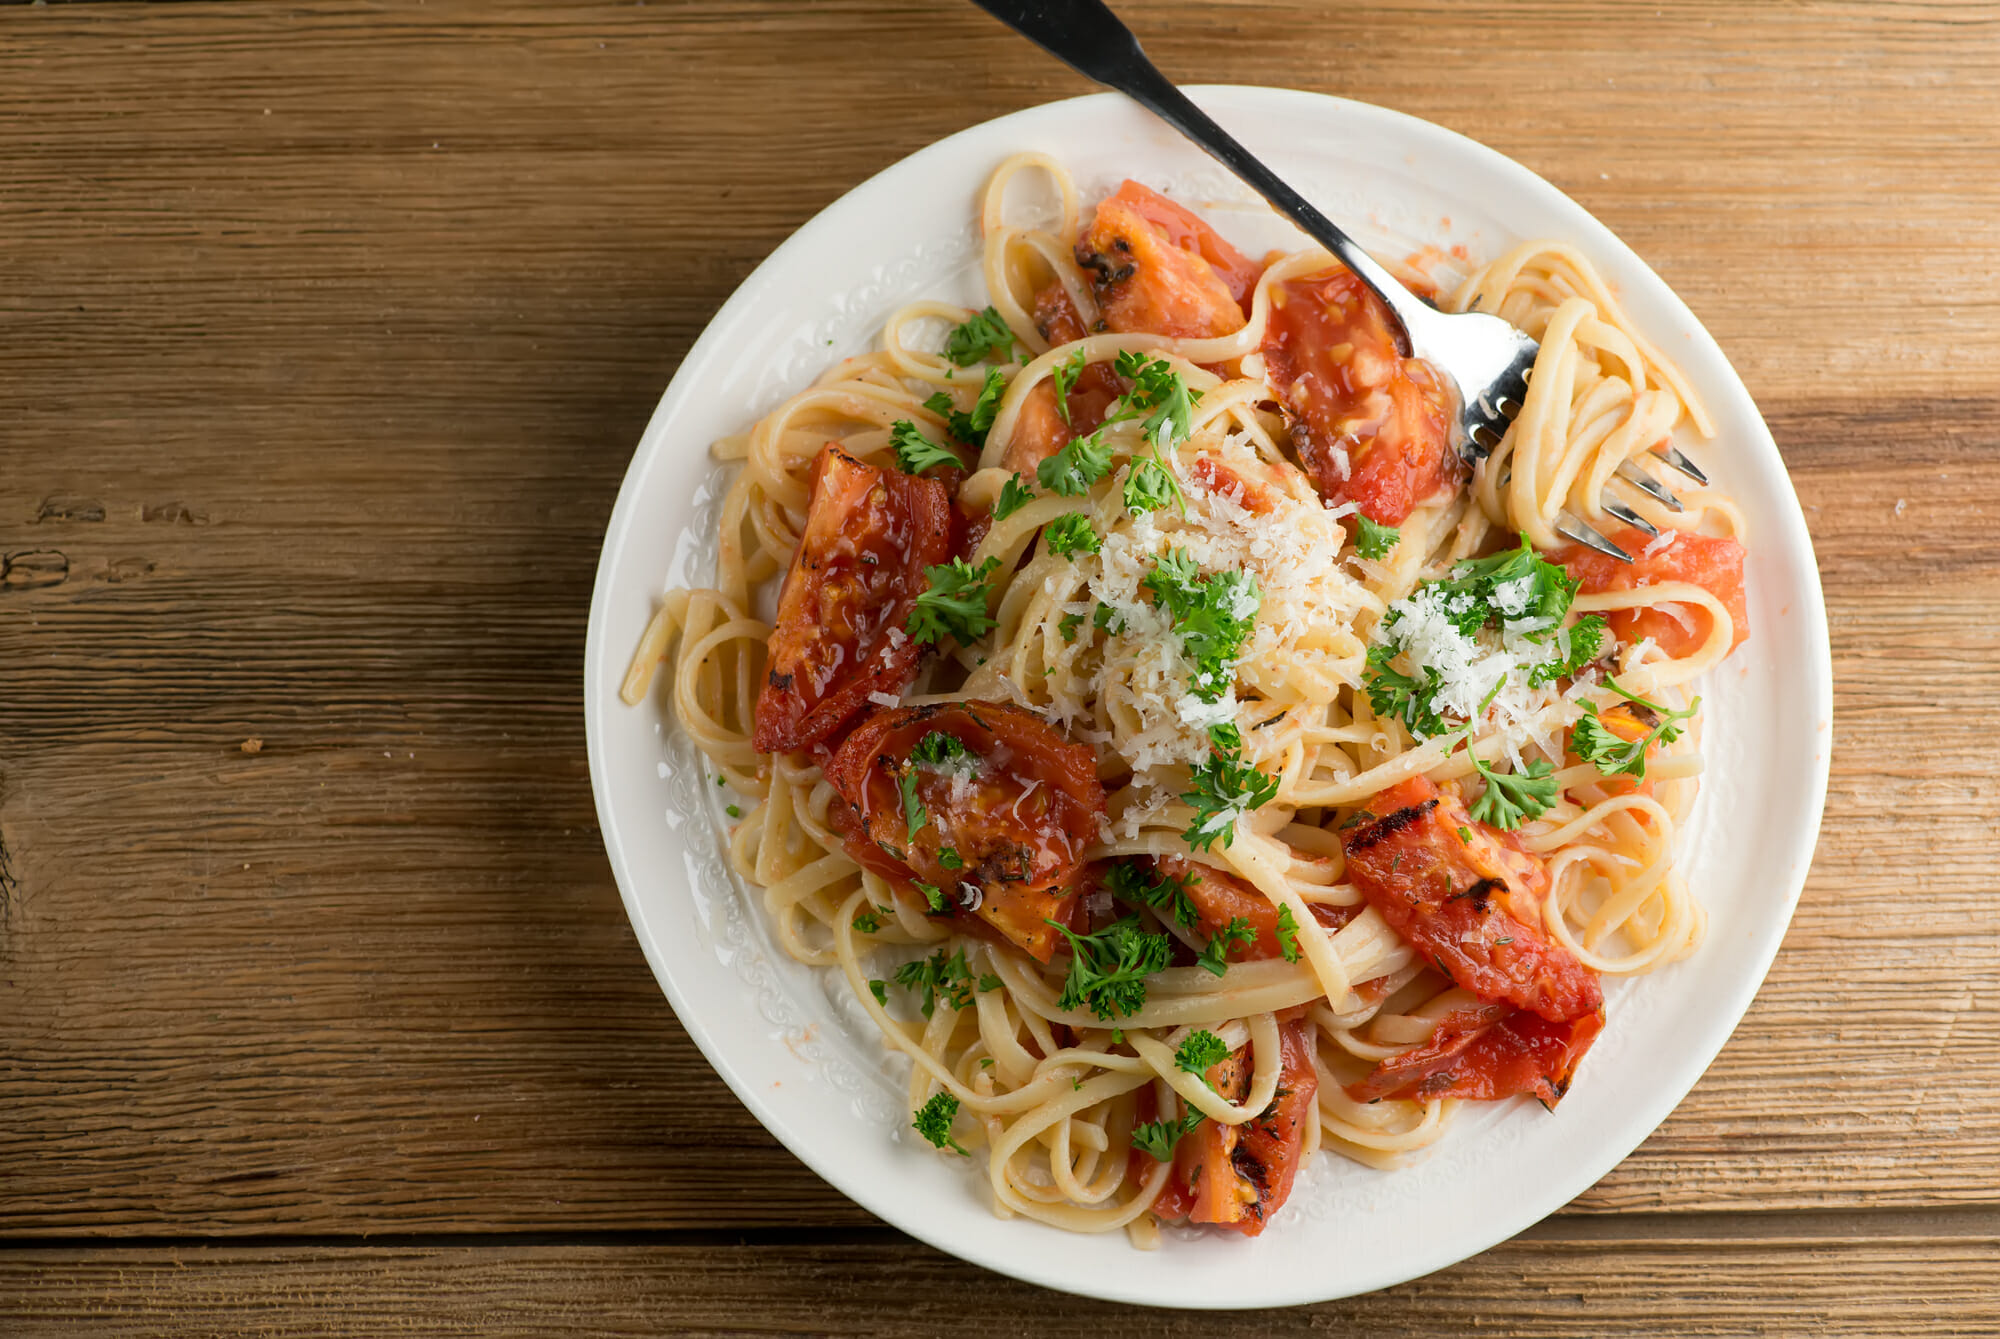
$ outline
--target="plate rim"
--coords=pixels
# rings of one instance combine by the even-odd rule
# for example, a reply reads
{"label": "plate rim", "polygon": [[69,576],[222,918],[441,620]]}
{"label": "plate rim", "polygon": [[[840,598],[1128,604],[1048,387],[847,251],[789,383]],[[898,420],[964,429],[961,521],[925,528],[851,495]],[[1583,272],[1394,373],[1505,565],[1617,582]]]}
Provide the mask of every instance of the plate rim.
{"label": "plate rim", "polygon": [[1477,157],[1570,218],[1565,238],[1599,258],[1612,253],[1656,282],[1657,295],[1717,364],[1750,409],[1748,451],[1767,451],[1782,484],[1778,509],[1787,531],[1781,550],[1803,560],[1796,575],[1806,600],[1804,635],[1813,654],[1804,685],[1823,727],[1815,757],[1799,774],[1807,788],[1808,820],[1792,833],[1789,887],[1751,971],[1730,980],[1724,1003],[1731,1022],[1718,1038],[1661,1067],[1671,1077],[1651,1089],[1653,1104],[1668,1090],[1673,1095],[1629,1142],[1622,1137],[1600,1144],[1594,1155],[1554,1171],[1524,1209],[1443,1247],[1376,1273],[1346,1276],[1332,1286],[1268,1287],[1279,1280],[1263,1274],[1259,1294],[1241,1299],[1169,1299],[1109,1287],[1086,1288],[1031,1261],[932,1234],[899,1201],[894,1188],[863,1181],[802,1146],[789,1124],[739,1072],[677,987],[647,927],[610,800],[602,733],[607,696],[614,703],[624,654],[606,646],[610,579],[619,551],[636,518],[638,482],[657,452],[644,449],[708,350],[754,306],[766,285],[823,221],[888,177],[920,171],[924,164],[1019,120],[1052,115],[1089,116],[1094,108],[1127,102],[1118,92],[1099,92],[1041,103],[965,127],[881,168],[814,213],[744,277],[682,356],[634,448],[609,519],[593,580],[584,659],[585,731],[594,806],[622,904],[650,969],[684,1029],[712,1068],[763,1127],[815,1174],[861,1208],[928,1245],[983,1268],[1057,1291],[1135,1305],[1192,1310],[1229,1310],[1327,1301],[1393,1286],[1467,1260],[1541,1221],[1584,1192],[1632,1154],[1681,1103],[1731,1039],[1766,978],[1802,897],[1823,821],[1833,743],[1833,699],[1830,637],[1817,559],[1793,481],[1761,412],[1730,360],[1678,293],[1607,226],[1548,180],[1498,150],[1423,118],[1357,100],[1292,88],[1239,84],[1183,86],[1204,109],[1226,113],[1246,101],[1379,123]]}

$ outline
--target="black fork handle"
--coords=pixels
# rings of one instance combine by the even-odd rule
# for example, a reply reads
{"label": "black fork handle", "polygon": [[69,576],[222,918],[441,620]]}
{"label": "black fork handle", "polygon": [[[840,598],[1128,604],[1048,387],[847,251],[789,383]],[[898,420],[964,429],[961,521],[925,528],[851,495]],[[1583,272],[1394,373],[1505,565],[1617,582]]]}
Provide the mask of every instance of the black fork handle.
{"label": "black fork handle", "polygon": [[973,0],[979,6],[1084,75],[1132,98],[1207,152],[1345,264],[1373,290],[1397,316],[1403,353],[1410,353],[1407,330],[1419,301],[1352,239],[1203,112],[1148,59],[1135,35],[1101,0]]}

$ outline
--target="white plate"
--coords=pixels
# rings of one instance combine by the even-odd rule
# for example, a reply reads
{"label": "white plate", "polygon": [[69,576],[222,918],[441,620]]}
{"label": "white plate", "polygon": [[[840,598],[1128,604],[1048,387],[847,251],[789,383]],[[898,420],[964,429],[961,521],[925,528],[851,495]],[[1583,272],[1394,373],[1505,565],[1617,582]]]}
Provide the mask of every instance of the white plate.
{"label": "white plate", "polygon": [[1708,939],[1693,960],[1609,989],[1609,1025],[1556,1114],[1527,1101],[1466,1109],[1446,1137],[1415,1167],[1383,1174],[1323,1152],[1302,1175],[1289,1204],[1260,1239],[1173,1233],[1156,1253],[1133,1250],[1122,1233],[1084,1237],[993,1214],[974,1166],[936,1155],[909,1132],[900,1076],[834,973],[804,969],[771,946],[759,901],[728,871],[719,838],[724,800],[670,720],[663,693],[632,710],[616,694],[630,655],[664,588],[707,578],[722,478],[705,451],[712,439],[742,428],[841,356],[866,350],[893,306],[925,294],[978,304],[976,198],[991,170],[1010,152],[1040,149],[1068,163],[1089,200],[1129,174],[1202,209],[1247,252],[1297,237],[1199,152],[1126,100],[1108,93],[1035,108],[967,130],[911,156],[853,190],[789,238],[730,298],[682,363],[639,443],[607,531],[589,622],[585,695],[592,782],[610,860],[641,945],[675,1010],[712,1065],[762,1123],[823,1178],[881,1218],[940,1249],[1030,1282],[1116,1301],[1206,1308],[1300,1304],[1376,1289],[1444,1267],[1519,1232],[1582,1192],[1635,1148],[1691,1088],[1745,1011],[1780,942],[1814,850],[1830,758],[1831,671],[1826,626],[1811,543],[1781,459],[1754,405],[1715,343],[1664,283],[1602,225],[1540,178],[1488,149],[1428,123],[1366,105],[1292,91],[1215,86],[1194,91],[1197,102],[1361,239],[1400,255],[1417,243],[1464,244],[1479,259],[1530,236],[1572,240],[1597,262],[1640,327],[1680,363],[1718,421],[1717,472],[1748,518],[1751,637],[1708,684],[1707,775],[1682,861],[1711,915]]}

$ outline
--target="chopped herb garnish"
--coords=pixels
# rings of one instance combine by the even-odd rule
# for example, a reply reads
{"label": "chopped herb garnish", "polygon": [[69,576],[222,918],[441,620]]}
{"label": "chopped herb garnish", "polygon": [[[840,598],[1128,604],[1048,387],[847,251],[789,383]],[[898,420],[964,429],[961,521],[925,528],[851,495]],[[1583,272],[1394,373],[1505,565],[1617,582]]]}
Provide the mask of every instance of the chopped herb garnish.
{"label": "chopped herb garnish", "polygon": [[958,411],[950,395],[943,391],[935,392],[924,401],[925,407],[945,419],[948,430],[955,439],[976,447],[983,447],[988,432],[997,414],[999,403],[1007,387],[1006,378],[999,368],[990,368],[987,373],[980,392],[970,413]]}
{"label": "chopped herb garnish", "polygon": [[1003,519],[1037,496],[1024,484],[1019,475],[1014,475],[1003,484],[1000,494],[992,510],[992,516],[995,521]]}
{"label": "chopped herb garnish", "polygon": [[1058,921],[1046,921],[1066,936],[1074,956],[1057,1007],[1068,1010],[1088,1008],[1104,1021],[1133,1014],[1144,1006],[1146,994],[1145,976],[1166,969],[1171,959],[1172,939],[1167,935],[1140,930],[1138,917],[1126,917],[1093,934],[1079,935]]}
{"label": "chopped herb garnish", "polygon": [[1387,556],[1400,540],[1400,531],[1397,527],[1378,524],[1364,515],[1357,515],[1359,527],[1355,542],[1357,550],[1363,558],[1379,561]]}
{"label": "chopped herb garnish", "polygon": [[1191,770],[1192,790],[1179,797],[1195,809],[1195,819],[1181,835],[1194,850],[1208,850],[1219,837],[1225,848],[1233,844],[1234,824],[1240,816],[1269,802],[1277,793],[1280,779],[1265,773],[1240,756],[1240,734],[1234,748],[1227,746],[1228,735],[1221,732],[1234,726],[1218,726],[1211,729],[1211,739],[1219,750]]}
{"label": "chopped herb garnish", "polygon": [[1124,632],[1124,617],[1109,605],[1099,603],[1093,611],[1093,624],[1098,629],[1114,635]]}
{"label": "chopped herb garnish", "polygon": [[995,308],[989,306],[956,327],[947,338],[943,348],[944,356],[959,367],[965,367],[995,353],[1003,360],[1010,359],[1016,341],[1012,332]]}
{"label": "chopped herb garnish", "polygon": [[1123,488],[1123,500],[1127,509],[1136,514],[1172,506],[1185,512],[1185,499],[1178,480],[1170,466],[1151,456],[1135,461]]}
{"label": "chopped herb garnish", "polygon": [[1101,541],[1087,517],[1079,513],[1072,513],[1059,517],[1043,529],[1043,538],[1050,551],[1058,556],[1071,556],[1077,553],[1094,554],[1100,551]]}
{"label": "chopped herb garnish", "polygon": [[903,631],[918,643],[938,643],[949,637],[966,646],[976,641],[996,624],[987,612],[988,582],[1000,563],[996,557],[989,557],[976,568],[961,558],[953,558],[949,563],[925,568],[928,588],[918,596]]}
{"label": "chopped herb garnish", "polygon": [[1262,597],[1254,575],[1237,570],[1204,578],[1190,553],[1177,549],[1161,558],[1141,583],[1157,604],[1171,614],[1185,654],[1196,665],[1188,688],[1199,701],[1216,703],[1233,683],[1231,672],[1253,628]]}
{"label": "chopped herb garnish", "polygon": [[1063,496],[1081,496],[1109,470],[1112,457],[1111,447],[1098,432],[1073,439],[1054,454],[1040,462],[1037,468],[1037,478],[1044,489]]}
{"label": "chopped herb garnish", "polygon": [[1255,929],[1247,918],[1235,917],[1211,938],[1197,960],[1198,965],[1216,976],[1224,975],[1227,969],[1226,954],[1233,945],[1254,943],[1256,938]]}
{"label": "chopped herb garnish", "polygon": [[1184,1072],[1205,1076],[1208,1069],[1226,1059],[1231,1053],[1230,1047],[1216,1033],[1199,1029],[1185,1038],[1175,1053],[1175,1066]]}
{"label": "chopped herb garnish", "polygon": [[977,988],[979,992],[983,993],[1001,989],[1004,983],[997,974],[987,973],[980,976],[977,983]]}
{"label": "chopped herb garnish", "polygon": [[739,818],[743,815],[739,806],[733,803],[725,806],[725,813],[731,818]]}
{"label": "chopped herb garnish", "polygon": [[1284,962],[1295,962],[1299,960],[1301,949],[1298,940],[1298,925],[1288,904],[1279,906],[1276,928],[1276,934]]}
{"label": "chopped herb garnish", "polygon": [[1133,388],[1114,407],[1107,421],[1114,422],[1148,413],[1142,428],[1145,437],[1163,452],[1192,434],[1192,408],[1202,393],[1188,389],[1184,379],[1169,362],[1134,351],[1120,352],[1114,364],[1114,371],[1134,382]]}
{"label": "chopped herb garnish", "polygon": [[1067,401],[1072,388],[1086,365],[1085,350],[1079,348],[1052,370],[1051,375],[1058,411],[1065,424],[1070,423],[1070,411]]}
{"label": "chopped herb garnish", "polygon": [[962,948],[948,956],[941,948],[925,959],[919,959],[903,964],[892,977],[896,984],[912,991],[922,990],[921,1011],[926,1018],[932,1016],[938,999],[942,998],[955,1009],[964,1009],[971,1004],[973,978]]}
{"label": "chopped herb garnish", "polygon": [[891,441],[899,464],[906,473],[918,474],[940,464],[963,469],[963,462],[957,454],[929,438],[909,420],[897,420],[891,427]]}
{"label": "chopped herb garnish", "polygon": [[972,761],[971,755],[959,738],[946,732],[930,731],[911,749],[911,759],[915,762],[953,770],[965,770]]}
{"label": "chopped herb garnish", "polygon": [[1083,615],[1078,613],[1069,613],[1062,616],[1058,622],[1059,633],[1065,643],[1074,643],[1083,620]]}
{"label": "chopped herb garnish", "polygon": [[852,924],[855,929],[865,934],[875,934],[881,929],[881,919],[876,909],[872,907],[867,910],[858,913],[853,917]]}
{"label": "chopped herb garnish", "polygon": [[1569,747],[1582,759],[1595,765],[1603,776],[1626,774],[1636,778],[1644,778],[1648,751],[1654,743],[1674,743],[1682,733],[1682,723],[1692,718],[1699,708],[1701,699],[1696,696],[1685,709],[1673,710],[1628,692],[1608,680],[1606,686],[1652,715],[1656,722],[1644,736],[1630,741],[1621,738],[1605,727],[1593,704],[1585,704],[1586,713],[1572,728]]}
{"label": "chopped herb garnish", "polygon": [[1135,862],[1122,861],[1112,865],[1105,875],[1105,888],[1115,897],[1132,905],[1141,905],[1167,912],[1184,927],[1193,928],[1198,922],[1198,913],[1188,893],[1189,888],[1200,881],[1197,875],[1184,879],[1156,870],[1150,879]]}
{"label": "chopped herb garnish", "polygon": [[924,881],[913,881],[916,887],[924,896],[930,911],[934,913],[943,913],[947,908],[946,899],[941,889]]}
{"label": "chopped herb garnish", "polygon": [[948,1091],[940,1090],[929,1099],[916,1111],[912,1125],[925,1139],[940,1150],[949,1148],[969,1157],[968,1151],[951,1138],[951,1128],[960,1106],[959,1099]]}
{"label": "chopped herb garnish", "polygon": [[1506,831],[1517,828],[1526,820],[1538,817],[1555,803],[1558,790],[1549,761],[1538,759],[1528,762],[1523,771],[1512,773],[1493,772],[1476,754],[1469,754],[1476,771],[1487,782],[1485,791],[1471,809],[1472,819]]}
{"label": "chopped herb garnish", "polygon": [[880,1006],[886,1007],[887,1001],[887,982],[881,979],[871,979],[868,983],[871,993]]}
{"label": "chopped herb garnish", "polygon": [[938,854],[938,863],[945,869],[955,870],[963,868],[964,863],[962,858],[954,848],[948,847],[942,847]]}
{"label": "chopped herb garnish", "polygon": [[1173,1160],[1175,1147],[1182,1136],[1196,1128],[1205,1117],[1199,1110],[1191,1109],[1179,1120],[1168,1118],[1135,1125],[1131,1136],[1133,1146],[1162,1163]]}
{"label": "chopped herb garnish", "polygon": [[918,793],[918,776],[913,768],[902,772],[898,779],[905,820],[909,833],[913,836],[929,822],[928,812]]}

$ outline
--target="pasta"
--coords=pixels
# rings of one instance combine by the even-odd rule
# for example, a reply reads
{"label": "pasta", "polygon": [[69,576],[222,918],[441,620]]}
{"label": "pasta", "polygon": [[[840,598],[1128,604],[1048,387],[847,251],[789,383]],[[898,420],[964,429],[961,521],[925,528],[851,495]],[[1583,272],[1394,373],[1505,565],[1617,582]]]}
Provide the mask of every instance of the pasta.
{"label": "pasta", "polygon": [[[1739,512],[1718,490],[1675,480],[1684,508],[1674,512],[1619,473],[1674,434],[1712,435],[1702,404],[1573,246],[1531,241],[1433,292],[1447,310],[1496,312],[1542,341],[1524,408],[1499,448],[1469,469],[1448,444],[1448,395],[1431,369],[1398,353],[1380,304],[1317,249],[1250,262],[1191,213],[1130,182],[1086,217],[1075,184],[1055,160],[1022,154],[998,168],[982,202],[984,312],[919,301],[890,316],[876,352],[846,359],[714,453],[741,466],[723,504],[714,587],[670,591],[637,650],[622,695],[639,703],[667,661],[673,715],[749,809],[729,840],[735,870],[760,892],[777,941],[798,961],[839,970],[890,1048],[908,1057],[912,1124],[947,1156],[983,1156],[995,1211],[1152,1245],[1165,1221],[1260,1232],[1318,1150],[1389,1168],[1443,1136],[1462,1102],[1531,1094],[1553,1108],[1603,1021],[1600,977],[1647,973],[1697,949],[1705,914],[1672,857],[1701,775],[1698,680],[1744,636]],[[1610,533],[1609,495],[1657,529],[1619,533],[1631,565],[1567,546],[1555,527],[1565,509]],[[1010,222],[1009,186],[1034,175],[1062,202],[1053,228]]]}

